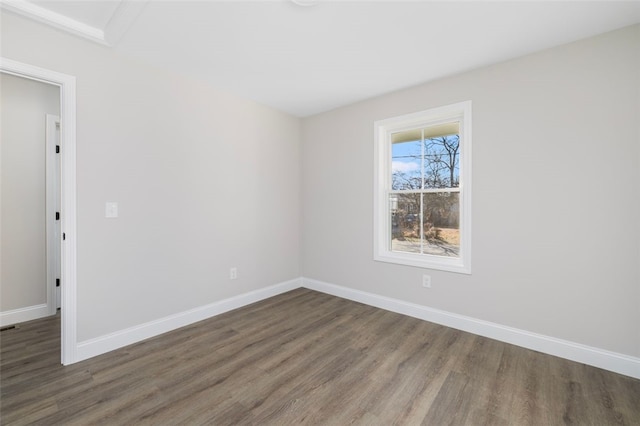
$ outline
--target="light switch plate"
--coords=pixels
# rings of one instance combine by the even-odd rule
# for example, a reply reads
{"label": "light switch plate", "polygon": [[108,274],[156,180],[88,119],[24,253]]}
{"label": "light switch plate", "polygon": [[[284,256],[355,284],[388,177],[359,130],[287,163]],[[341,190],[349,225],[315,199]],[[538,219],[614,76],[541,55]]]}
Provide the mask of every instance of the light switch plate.
{"label": "light switch plate", "polygon": [[118,203],[116,202],[106,202],[105,207],[105,217],[108,218],[117,218],[118,216]]}

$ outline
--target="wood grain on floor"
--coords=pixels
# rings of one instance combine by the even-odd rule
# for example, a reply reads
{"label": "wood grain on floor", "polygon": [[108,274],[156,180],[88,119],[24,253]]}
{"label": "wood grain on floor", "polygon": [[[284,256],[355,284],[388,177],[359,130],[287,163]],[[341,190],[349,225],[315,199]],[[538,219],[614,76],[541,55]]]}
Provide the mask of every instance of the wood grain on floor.
{"label": "wood grain on floor", "polygon": [[0,423],[4,425],[44,424],[173,425],[177,424],[258,425],[318,424],[407,425],[640,425],[640,380],[635,379],[310,290],[299,289],[70,366],[60,366],[59,316],[38,320],[1,332]]}

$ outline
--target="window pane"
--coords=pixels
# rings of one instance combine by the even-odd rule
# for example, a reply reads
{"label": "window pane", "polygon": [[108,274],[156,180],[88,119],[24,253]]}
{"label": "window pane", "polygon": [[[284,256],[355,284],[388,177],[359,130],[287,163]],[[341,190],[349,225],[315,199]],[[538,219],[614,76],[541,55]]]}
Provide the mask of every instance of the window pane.
{"label": "window pane", "polygon": [[459,138],[458,134],[435,137],[429,139],[425,139],[424,144],[425,159],[424,164],[424,188],[446,188],[459,187],[459,167],[460,161]]}
{"label": "window pane", "polygon": [[431,193],[423,194],[423,217],[424,253],[427,254],[452,257],[460,257],[460,231],[459,227],[460,215],[459,192],[444,192],[442,193]]}
{"label": "window pane", "polygon": [[420,224],[420,200],[421,194],[390,194],[389,204],[391,225],[391,251],[397,251],[415,253],[421,253]]}
{"label": "window pane", "polygon": [[412,140],[414,141],[392,143],[392,189],[396,190],[411,189],[421,189],[421,183],[422,151],[421,140]]}
{"label": "window pane", "polygon": [[374,212],[374,260],[379,261],[470,274],[471,190],[471,114],[471,100],[441,107],[375,121],[375,159],[374,182],[376,203]]}

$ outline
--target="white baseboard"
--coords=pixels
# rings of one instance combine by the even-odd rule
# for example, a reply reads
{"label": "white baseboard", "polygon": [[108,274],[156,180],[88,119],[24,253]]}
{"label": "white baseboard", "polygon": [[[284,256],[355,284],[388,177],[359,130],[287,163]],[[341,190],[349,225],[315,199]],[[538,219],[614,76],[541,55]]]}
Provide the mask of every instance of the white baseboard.
{"label": "white baseboard", "polygon": [[78,343],[76,350],[76,362],[84,360],[161,334],[215,316],[265,299],[301,287],[301,279],[298,278],[236,296],[146,323]]}
{"label": "white baseboard", "polygon": [[0,326],[4,327],[5,326],[37,319],[52,315],[47,304],[39,304],[41,305],[36,305],[3,312],[0,312]]}
{"label": "white baseboard", "polygon": [[302,278],[302,286],[307,288],[394,312],[417,318],[504,342],[582,363],[632,377],[640,379],[640,358],[634,357],[522,330],[486,321],[460,315],[404,301],[357,290],[307,278]]}
{"label": "white baseboard", "polygon": [[[299,278],[254,291],[126,329],[78,343],[76,349],[76,361],[81,361],[161,334],[300,287],[306,288],[420,319],[556,356],[640,379],[640,358],[630,356],[560,339],[456,314],[408,302],[307,278]],[[4,313],[0,313],[1,324],[5,325],[5,317],[18,311],[46,309],[46,304]],[[6,322],[7,325],[25,320],[16,321]]]}

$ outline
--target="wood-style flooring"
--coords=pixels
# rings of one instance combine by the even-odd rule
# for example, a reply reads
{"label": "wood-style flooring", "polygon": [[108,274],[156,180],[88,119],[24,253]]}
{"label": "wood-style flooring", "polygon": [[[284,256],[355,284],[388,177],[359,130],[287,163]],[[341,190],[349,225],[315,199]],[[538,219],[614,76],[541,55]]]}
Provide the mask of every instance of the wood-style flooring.
{"label": "wood-style flooring", "polygon": [[313,291],[299,289],[68,367],[60,365],[59,321],[55,317],[22,324],[17,329],[1,331],[0,420],[1,425],[41,424],[174,425],[288,425],[292,424],[431,425],[640,425],[640,380],[635,379]]}

